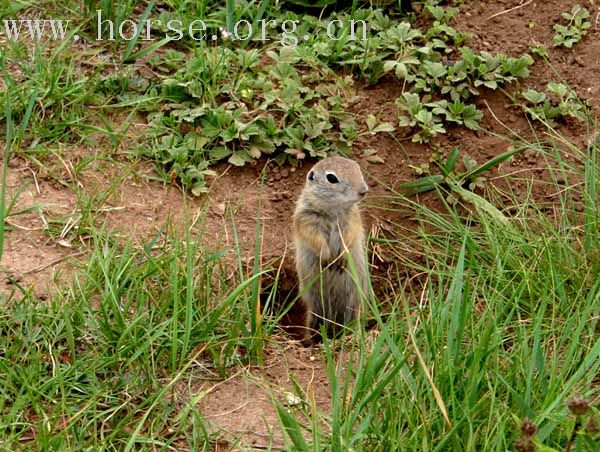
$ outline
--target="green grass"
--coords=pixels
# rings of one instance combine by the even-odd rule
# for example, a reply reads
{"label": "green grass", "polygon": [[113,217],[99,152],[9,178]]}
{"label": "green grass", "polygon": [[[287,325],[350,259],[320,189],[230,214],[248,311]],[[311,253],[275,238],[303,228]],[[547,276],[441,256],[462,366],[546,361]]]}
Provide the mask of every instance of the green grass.
{"label": "green grass", "polygon": [[[277,408],[290,448],[305,450],[511,450],[517,440],[563,451],[569,441],[582,450],[595,450],[598,440],[587,422],[599,413],[595,406],[577,417],[566,405],[578,394],[593,404],[598,398],[597,374],[600,370],[600,339],[597,333],[600,307],[596,148],[578,151],[579,163],[560,162],[559,141],[528,143],[580,182],[569,192],[557,190],[556,215],[550,216],[530,199],[531,188],[502,197],[490,186],[485,194],[506,217],[506,224],[464,200],[446,212],[432,211],[396,193],[386,201],[392,208],[412,211],[422,226],[418,235],[400,234],[400,241],[379,239],[379,245],[398,259],[398,286],[404,283],[401,273],[411,266],[420,276],[388,304],[365,298],[365,319],[373,319],[375,327],[340,341],[325,340],[322,353],[331,387],[331,407],[322,409],[298,386],[296,395],[306,403]],[[90,261],[73,283],[46,304],[25,293],[23,300],[3,299],[0,321],[1,433],[6,448],[33,445],[40,448],[180,448],[211,449],[218,438],[195,406],[202,394],[182,394],[175,390],[179,382],[197,377],[199,364],[211,375],[225,376],[249,362],[260,362],[263,348],[278,337],[274,333],[276,313],[259,314],[255,308],[263,270],[257,265],[248,273],[242,268],[230,279],[221,271],[235,263],[237,254],[227,257],[224,250],[206,248],[189,233],[179,238],[166,229],[140,249],[111,239],[110,234],[95,233],[89,243]],[[420,266],[401,255],[408,245],[426,257]],[[526,419],[538,428],[532,438],[520,432]]]}
{"label": "green grass", "polygon": [[[191,447],[201,448],[209,439],[198,416],[190,407],[179,410],[191,400],[178,400],[173,386],[186,377],[191,366],[204,366],[223,376],[233,366],[245,362],[257,338],[246,331],[246,325],[252,318],[252,287],[262,274],[238,275],[227,281],[219,270],[223,256],[223,251],[200,248],[198,242],[190,237],[186,241],[170,240],[158,246],[159,235],[141,249],[134,249],[130,244],[120,245],[108,236],[99,234],[91,240],[89,261],[83,274],[48,304],[26,295],[23,300],[3,299],[0,322],[2,393],[0,405],[3,446],[12,450],[20,444],[36,444],[40,447],[58,448],[105,447],[111,448],[138,447],[143,444],[168,445],[178,441],[188,441]],[[273,327],[268,319],[262,327],[264,335],[269,335]],[[173,431],[164,438],[165,429]]]}

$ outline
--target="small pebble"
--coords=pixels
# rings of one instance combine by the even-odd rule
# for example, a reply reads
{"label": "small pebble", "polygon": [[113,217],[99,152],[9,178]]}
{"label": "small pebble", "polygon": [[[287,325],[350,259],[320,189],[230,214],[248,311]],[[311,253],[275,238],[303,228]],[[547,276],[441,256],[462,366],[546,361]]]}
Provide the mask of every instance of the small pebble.
{"label": "small pebble", "polygon": [[223,216],[225,213],[226,208],[225,203],[219,203],[215,205],[214,206],[213,210],[219,215]]}

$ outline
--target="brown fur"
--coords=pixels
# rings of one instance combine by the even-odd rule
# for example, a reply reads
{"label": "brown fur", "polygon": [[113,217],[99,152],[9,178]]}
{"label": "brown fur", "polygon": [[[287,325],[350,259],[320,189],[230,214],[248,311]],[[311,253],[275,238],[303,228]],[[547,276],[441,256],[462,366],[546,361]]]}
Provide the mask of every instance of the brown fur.
{"label": "brown fur", "polygon": [[[306,325],[310,336],[323,320],[327,323],[328,330],[335,330],[357,318],[361,296],[366,294],[368,281],[365,256],[364,229],[357,204],[368,189],[359,167],[354,161],[339,157],[331,157],[320,162],[312,168],[303,191],[298,201],[293,220],[293,227],[296,250],[296,267],[299,279],[302,298],[307,310]],[[337,180],[334,184],[326,178],[328,174],[334,174]],[[352,266],[348,265],[349,259],[353,262]]]}

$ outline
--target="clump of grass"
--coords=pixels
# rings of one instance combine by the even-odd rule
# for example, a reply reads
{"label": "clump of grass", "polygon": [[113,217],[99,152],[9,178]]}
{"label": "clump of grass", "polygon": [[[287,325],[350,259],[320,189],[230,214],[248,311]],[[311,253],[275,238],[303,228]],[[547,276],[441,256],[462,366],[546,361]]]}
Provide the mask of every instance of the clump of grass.
{"label": "clump of grass", "polygon": [[[6,220],[10,213],[18,196],[18,192],[7,206],[6,202],[7,192],[6,193],[9,162],[12,154],[13,148],[19,146],[24,136],[31,118],[36,98],[35,93],[31,93],[20,122],[18,128],[15,128],[13,113],[13,106],[9,98],[4,99],[4,116],[6,120],[5,129],[5,148],[3,158],[3,162],[2,173],[0,183],[0,261],[3,254],[4,248],[5,230]],[[0,70],[4,70],[6,62],[0,55]]]}
{"label": "clump of grass", "polygon": [[96,234],[91,240],[89,260],[83,273],[67,288],[47,303],[42,303],[26,291],[21,300],[1,298],[3,313],[0,317],[0,368],[2,391],[0,398],[1,433],[4,446],[11,449],[24,446],[60,448],[103,447],[134,449],[150,444],[154,447],[173,447],[183,444],[195,449],[204,449],[214,440],[195,405],[199,399],[181,399],[176,386],[195,373],[210,378],[226,375],[231,368],[258,356],[273,326],[268,316],[257,315],[252,306],[256,299],[255,286],[262,276],[261,270],[227,277],[220,270],[224,256],[223,250],[205,248],[189,235],[184,241],[160,234],[139,250],[128,243],[120,244],[107,235]]}
{"label": "clump of grass", "polygon": [[[76,132],[89,129],[87,106],[92,103],[93,91],[90,87],[89,77],[77,69],[77,56],[66,56],[65,44],[53,50],[40,45],[28,50],[18,43],[9,47],[2,70],[2,78],[6,89],[0,92],[0,103],[11,103],[13,118],[17,121],[24,119],[27,112],[28,103],[31,97],[35,97],[34,109],[24,135],[25,143],[56,142],[61,140],[78,142],[80,138]],[[0,119],[7,120],[3,111]]]}

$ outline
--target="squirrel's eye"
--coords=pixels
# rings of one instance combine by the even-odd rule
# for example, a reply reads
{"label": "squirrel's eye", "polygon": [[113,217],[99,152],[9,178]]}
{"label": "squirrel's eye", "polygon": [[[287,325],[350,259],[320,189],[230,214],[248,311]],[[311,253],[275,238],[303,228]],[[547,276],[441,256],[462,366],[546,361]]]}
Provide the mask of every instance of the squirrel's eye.
{"label": "squirrel's eye", "polygon": [[338,183],[339,181],[336,175],[332,173],[328,173],[326,176],[326,177],[328,181],[329,182],[333,184]]}
{"label": "squirrel's eye", "polygon": [[308,180],[313,181],[314,179],[314,175],[313,171],[310,171],[308,174]]}

